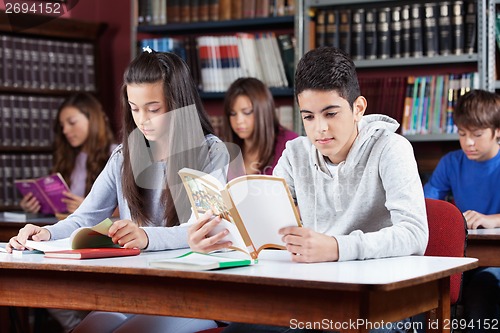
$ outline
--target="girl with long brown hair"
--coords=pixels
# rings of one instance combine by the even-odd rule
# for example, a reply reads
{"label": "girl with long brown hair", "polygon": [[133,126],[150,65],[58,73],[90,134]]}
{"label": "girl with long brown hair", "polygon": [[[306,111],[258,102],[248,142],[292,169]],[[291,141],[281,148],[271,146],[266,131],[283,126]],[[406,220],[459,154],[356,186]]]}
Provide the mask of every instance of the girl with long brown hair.
{"label": "girl with long brown hair", "polygon": [[[114,243],[127,248],[138,248],[145,251],[153,251],[188,247],[187,236],[187,222],[191,215],[190,205],[178,173],[181,168],[188,167],[209,173],[224,182],[229,158],[225,144],[212,134],[213,130],[201,103],[196,86],[184,61],[173,53],[157,53],[148,48],[133,60],[125,71],[122,92],[123,116],[122,143],[114,152],[83,203],[72,215],[56,224],[42,228],[29,224],[20,230],[18,235],[10,239],[7,250],[24,249],[26,239],[31,238],[38,241],[68,237],[78,227],[93,226],[112,214],[117,205],[121,219],[114,222],[108,233]],[[192,332],[217,326],[213,321],[195,319],[94,312],[87,316],[73,332],[130,332],[134,331],[153,332]]]}
{"label": "girl with long brown hair", "polygon": [[[75,211],[89,192],[95,180],[104,167],[115,146],[113,133],[101,104],[92,94],[82,92],[70,95],[59,107],[54,126],[55,136],[52,173],[59,172],[68,184],[71,191],[65,194],[66,198],[64,200],[70,213]],[[35,213],[40,210],[40,203],[31,193],[21,199],[20,205],[25,211]]]}
{"label": "girl with long brown hair", "polygon": [[228,142],[237,144],[241,150],[246,174],[264,174],[271,175],[274,168],[285,147],[286,142],[297,137],[297,134],[281,126],[276,115],[275,106],[272,94],[266,85],[256,78],[247,77],[238,79],[232,83],[225,95],[224,106],[224,139]]}

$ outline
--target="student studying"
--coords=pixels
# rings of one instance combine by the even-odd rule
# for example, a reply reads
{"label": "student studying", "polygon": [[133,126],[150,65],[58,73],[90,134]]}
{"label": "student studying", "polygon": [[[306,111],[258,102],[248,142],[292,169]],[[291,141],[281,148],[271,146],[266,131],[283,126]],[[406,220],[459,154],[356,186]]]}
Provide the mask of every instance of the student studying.
{"label": "student studying", "polygon": [[[355,260],[410,255],[422,255],[427,247],[428,232],[424,196],[412,147],[406,139],[394,133],[399,125],[395,120],[383,115],[363,115],[367,107],[367,102],[360,92],[354,63],[343,51],[329,47],[323,47],[307,52],[299,62],[295,78],[295,94],[307,136],[289,141],[273,173],[286,180],[301,216],[303,227],[284,227],[280,232],[293,261],[302,263]],[[189,244],[194,251],[207,252],[228,247],[231,242],[221,242],[225,235],[221,232],[208,236],[211,230],[221,223],[221,218],[200,217],[189,229]],[[232,323],[223,332],[307,332],[304,330]]]}
{"label": "student studying", "polygon": [[[92,185],[103,168],[116,145],[107,117],[103,110],[101,103],[89,93],[82,92],[71,95],[63,102],[59,108],[54,126],[55,134],[53,165],[52,171],[60,173],[70,188],[70,192],[66,193],[63,200],[66,205],[67,211],[71,213],[75,211],[89,192]],[[21,208],[26,212],[35,213],[39,211],[41,207],[37,199],[31,194],[27,194],[22,199],[20,203]],[[92,158],[88,159],[89,154]]]}
{"label": "student studying", "polygon": [[297,137],[297,134],[281,126],[276,115],[275,106],[272,94],[264,83],[255,78],[248,77],[238,79],[232,83],[225,95],[224,104],[224,139],[228,142],[237,144],[241,150],[245,168],[244,172],[240,170],[241,174],[264,174],[271,175],[285,147],[286,142]]}
{"label": "student studying", "polygon": [[[488,228],[500,228],[500,193],[499,189],[500,179],[500,96],[492,92],[481,90],[472,90],[459,99],[453,113],[453,120],[458,128],[459,140],[461,149],[447,154],[440,161],[429,181],[424,187],[424,192],[426,197],[437,199],[442,199],[451,194],[456,205],[463,213],[469,229]],[[489,332],[483,324],[489,321],[500,318],[500,267],[483,267],[464,273],[463,301],[466,318],[470,324],[469,332]]]}
{"label": "student studying", "polygon": [[[104,169],[97,178],[89,194],[75,212],[55,225],[42,228],[29,224],[20,230],[17,236],[11,238],[7,247],[8,251],[25,249],[26,240],[30,238],[37,241],[51,240],[69,237],[72,231],[80,227],[90,227],[110,216],[117,205],[121,219],[114,222],[107,233],[115,243],[126,248],[136,248],[146,251],[154,251],[187,247],[187,227],[181,224],[189,219],[191,212],[189,203],[177,172],[184,166],[210,173],[224,183],[223,171],[229,162],[225,145],[215,136],[187,66],[179,57],[172,53],[157,53],[148,48],[132,61],[125,72],[122,93],[123,117],[123,143],[114,150]],[[215,321],[207,320],[99,312],[92,312],[74,329],[73,333],[90,332],[169,332],[176,333],[189,332],[216,327]]]}

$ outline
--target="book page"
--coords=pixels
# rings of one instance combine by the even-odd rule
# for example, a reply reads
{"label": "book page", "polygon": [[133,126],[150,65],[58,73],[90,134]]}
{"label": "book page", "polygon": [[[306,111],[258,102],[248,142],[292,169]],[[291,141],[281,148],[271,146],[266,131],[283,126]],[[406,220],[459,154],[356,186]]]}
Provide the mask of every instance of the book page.
{"label": "book page", "polygon": [[229,231],[229,234],[224,237],[220,242],[231,241],[233,245],[229,248],[240,251],[249,255],[252,249],[247,248],[244,241],[239,232],[237,226],[233,223],[222,218],[221,222],[207,235],[212,236],[226,229]]}
{"label": "book page", "polygon": [[81,228],[76,229],[70,236],[71,242],[71,249],[95,248],[108,247],[121,247],[117,244],[113,243],[111,238],[107,235],[110,228],[113,222],[108,218],[98,224],[90,228],[89,227]]}
{"label": "book page", "polygon": [[27,240],[25,244],[27,248],[32,249],[38,250],[44,252],[55,251],[70,250],[71,248],[71,243],[70,238],[66,238],[62,239],[45,241],[39,241]]}
{"label": "book page", "polygon": [[298,214],[285,181],[281,178],[270,176],[257,176],[251,176],[241,177],[232,181],[228,185],[228,191],[251,240],[258,252],[264,248],[268,247],[272,247],[284,249],[285,244],[281,240],[282,236],[277,233],[281,228],[289,226],[301,226]]}

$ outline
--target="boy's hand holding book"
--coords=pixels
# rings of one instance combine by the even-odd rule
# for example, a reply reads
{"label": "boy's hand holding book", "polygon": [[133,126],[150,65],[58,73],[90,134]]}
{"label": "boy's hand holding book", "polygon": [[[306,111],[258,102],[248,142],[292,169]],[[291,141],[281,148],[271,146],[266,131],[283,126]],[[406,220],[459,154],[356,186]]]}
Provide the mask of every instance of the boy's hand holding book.
{"label": "boy's hand holding book", "polygon": [[206,253],[228,248],[233,245],[231,241],[222,241],[229,234],[229,230],[225,229],[217,231],[215,230],[221,225],[222,219],[220,216],[213,216],[213,212],[210,210],[200,216],[196,223],[189,227],[188,232],[188,243],[191,249],[196,252]]}

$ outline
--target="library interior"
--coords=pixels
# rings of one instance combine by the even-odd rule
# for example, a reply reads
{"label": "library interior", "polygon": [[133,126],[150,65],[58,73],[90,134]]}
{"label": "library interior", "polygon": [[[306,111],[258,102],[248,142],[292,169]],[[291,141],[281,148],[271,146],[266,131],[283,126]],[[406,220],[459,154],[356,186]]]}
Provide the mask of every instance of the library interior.
{"label": "library interior", "polygon": [[[306,265],[294,263],[270,249],[249,266],[200,272],[149,267],[152,260],[161,260],[162,252],[141,251],[122,258],[72,260],[47,258],[35,251],[1,251],[0,260],[0,333],[92,332],[88,313],[134,313],[143,317],[204,318],[216,326],[200,326],[191,332],[232,332],[230,322],[318,329],[325,331],[368,331],[382,321],[395,323],[425,312],[424,331],[488,332],[500,328],[500,297],[493,301],[497,309],[487,314],[468,313],[469,295],[464,284],[478,276],[471,273],[494,268],[496,284],[485,292],[500,295],[498,247],[500,243],[500,202],[492,203],[486,213],[471,204],[462,209],[458,191],[497,191],[500,186],[500,96],[496,101],[496,142],[493,146],[496,171],[489,169],[478,187],[454,187],[437,199],[448,202],[431,215],[430,186],[444,157],[462,150],[468,139],[478,143],[478,129],[455,124],[455,107],[464,108],[463,97],[476,90],[495,94],[500,88],[500,0],[133,0],[111,1],[89,0],[0,0],[0,247],[7,249],[26,224],[45,230],[91,206],[84,199],[118,151],[132,152],[135,147],[122,143],[130,126],[126,113],[132,108],[131,124],[140,117],[130,87],[142,86],[131,79],[132,67],[143,53],[173,52],[188,67],[188,81],[194,83],[214,136],[241,148],[242,174],[271,174],[275,166],[283,173],[280,157],[293,146],[287,142],[310,136],[294,85],[299,61],[309,52],[326,46],[341,49],[355,65],[360,94],[368,101],[364,116],[385,115],[399,123],[395,133],[409,142],[423,191],[417,197],[427,211],[429,243],[425,254],[363,260]],[[448,220],[458,212],[459,244],[446,237],[435,248],[455,247],[456,252],[439,252],[429,246],[437,233],[444,234]],[[147,217],[116,206],[107,217],[116,221]],[[83,139],[66,134],[82,114],[87,128]],[[335,164],[324,154],[326,174],[340,174],[343,162]],[[175,200],[175,192],[167,186],[167,195],[155,193],[142,200]],[[298,187],[287,190],[292,204],[304,199]],[[489,222],[472,222],[471,210],[493,217]],[[72,192],[63,199],[50,197],[56,189],[49,180],[58,179],[58,191]],[[239,78],[256,78],[262,87],[240,82]],[[365,319],[365,325],[343,326],[347,321]],[[133,157],[127,157],[123,168],[133,168]],[[430,227],[431,217],[443,224],[441,228]],[[397,265],[408,270],[388,274]],[[186,201],[195,207],[196,193]],[[177,256],[187,252],[171,247]],[[152,225],[139,223],[140,229],[148,229]],[[215,205],[206,203],[217,217]],[[196,249],[187,239],[184,247]],[[62,210],[50,200],[60,200]],[[402,209],[387,205],[387,211]],[[449,169],[439,174],[459,172]],[[149,140],[147,129],[142,139]],[[165,101],[170,107],[178,102]],[[163,57],[158,61],[168,67]],[[334,193],[331,201],[338,205]]]}

